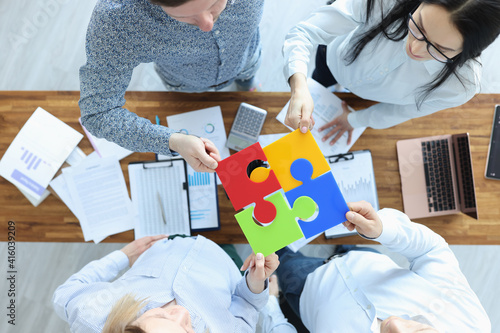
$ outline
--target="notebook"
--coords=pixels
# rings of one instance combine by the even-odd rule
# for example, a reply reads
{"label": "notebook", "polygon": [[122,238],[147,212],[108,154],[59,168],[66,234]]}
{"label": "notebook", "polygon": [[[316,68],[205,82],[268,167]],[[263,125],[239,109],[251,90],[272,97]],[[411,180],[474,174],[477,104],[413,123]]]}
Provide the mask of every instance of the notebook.
{"label": "notebook", "polygon": [[397,141],[397,150],[404,208],[404,212],[411,218],[420,218],[453,214],[462,212],[477,219],[477,212],[469,137],[468,133],[444,135]]}

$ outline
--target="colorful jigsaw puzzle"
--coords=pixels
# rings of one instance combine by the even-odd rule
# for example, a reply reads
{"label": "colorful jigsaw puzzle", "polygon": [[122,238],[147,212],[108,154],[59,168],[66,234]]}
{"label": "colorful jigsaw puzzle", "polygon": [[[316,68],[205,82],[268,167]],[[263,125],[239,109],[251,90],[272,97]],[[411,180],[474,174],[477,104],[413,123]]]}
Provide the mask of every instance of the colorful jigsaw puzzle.
{"label": "colorful jigsaw puzzle", "polygon": [[[327,162],[309,130],[306,134],[296,130],[262,149],[259,142],[221,161],[216,171],[235,210],[246,208],[235,216],[254,252],[266,256],[282,248],[303,237],[311,237],[345,221],[345,215],[349,209],[337,185]],[[250,170],[251,162],[261,166],[267,162],[270,168],[260,167]]]}

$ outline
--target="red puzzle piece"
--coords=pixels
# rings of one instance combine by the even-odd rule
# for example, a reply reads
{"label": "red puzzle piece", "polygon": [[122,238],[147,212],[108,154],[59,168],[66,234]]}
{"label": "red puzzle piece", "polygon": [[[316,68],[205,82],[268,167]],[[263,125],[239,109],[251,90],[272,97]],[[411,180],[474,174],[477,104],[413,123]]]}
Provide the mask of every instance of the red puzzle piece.
{"label": "red puzzle piece", "polygon": [[250,179],[247,174],[247,168],[250,163],[255,160],[268,161],[259,143],[258,142],[245,149],[219,162],[216,171],[231,202],[235,210],[239,210],[253,203],[257,204],[254,210],[254,216],[260,223],[269,223],[276,217],[276,209],[272,203],[264,200],[264,197],[276,191],[281,189],[281,186],[272,170],[269,172],[269,176],[263,182],[255,182]]}

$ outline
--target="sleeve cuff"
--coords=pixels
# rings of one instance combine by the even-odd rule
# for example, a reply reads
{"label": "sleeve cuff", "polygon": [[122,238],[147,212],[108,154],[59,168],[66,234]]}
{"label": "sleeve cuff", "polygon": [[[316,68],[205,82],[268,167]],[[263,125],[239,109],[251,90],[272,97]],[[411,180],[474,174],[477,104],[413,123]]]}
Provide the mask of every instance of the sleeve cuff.
{"label": "sleeve cuff", "polygon": [[307,64],[301,61],[297,60],[289,62],[285,67],[284,70],[285,77],[287,81],[288,84],[289,82],[290,77],[296,73],[300,73],[304,74],[307,78],[307,75],[308,71]]}
{"label": "sleeve cuff", "polygon": [[268,301],[269,295],[268,285],[269,285],[268,279],[266,279],[264,289],[261,293],[257,294],[254,293],[249,289],[246,281],[248,273],[248,270],[247,270],[237,286],[237,290],[240,296],[255,307],[259,311],[265,306]]}
{"label": "sleeve cuff", "polygon": [[350,125],[354,128],[366,127],[366,125],[361,122],[359,118],[363,115],[362,114],[366,109],[364,110],[360,110],[349,113],[347,118]]}
{"label": "sleeve cuff", "polygon": [[385,209],[379,210],[378,214],[382,222],[383,228],[381,235],[377,238],[373,239],[373,240],[378,242],[383,245],[391,243],[397,236],[398,232],[397,228],[398,220],[402,215],[406,216],[405,214],[394,209],[384,208]]}
{"label": "sleeve cuff", "polygon": [[113,262],[114,262],[118,270],[122,270],[128,267],[129,265],[129,260],[126,254],[120,250],[116,250],[105,257]]}

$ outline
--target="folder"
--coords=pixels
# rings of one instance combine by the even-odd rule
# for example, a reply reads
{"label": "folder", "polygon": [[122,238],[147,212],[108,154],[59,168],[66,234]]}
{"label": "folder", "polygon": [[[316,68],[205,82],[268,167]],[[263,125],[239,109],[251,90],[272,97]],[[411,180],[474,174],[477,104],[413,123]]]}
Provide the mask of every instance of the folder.
{"label": "folder", "polygon": [[[364,200],[370,203],[377,212],[379,209],[379,205],[372,158],[370,150],[361,150],[347,153],[328,156],[326,158],[330,166],[332,172],[341,192],[347,202],[352,202]],[[356,234],[356,231],[350,231],[341,224],[325,231],[325,238],[336,238]]]}
{"label": "folder", "polygon": [[188,179],[187,175],[186,162],[182,159],[173,159],[165,161],[159,162],[154,161],[150,162],[133,162],[128,165],[128,170],[132,201],[138,217],[135,229],[135,238],[153,235],[164,234],[172,235],[176,234],[191,235],[191,223],[189,201]]}

